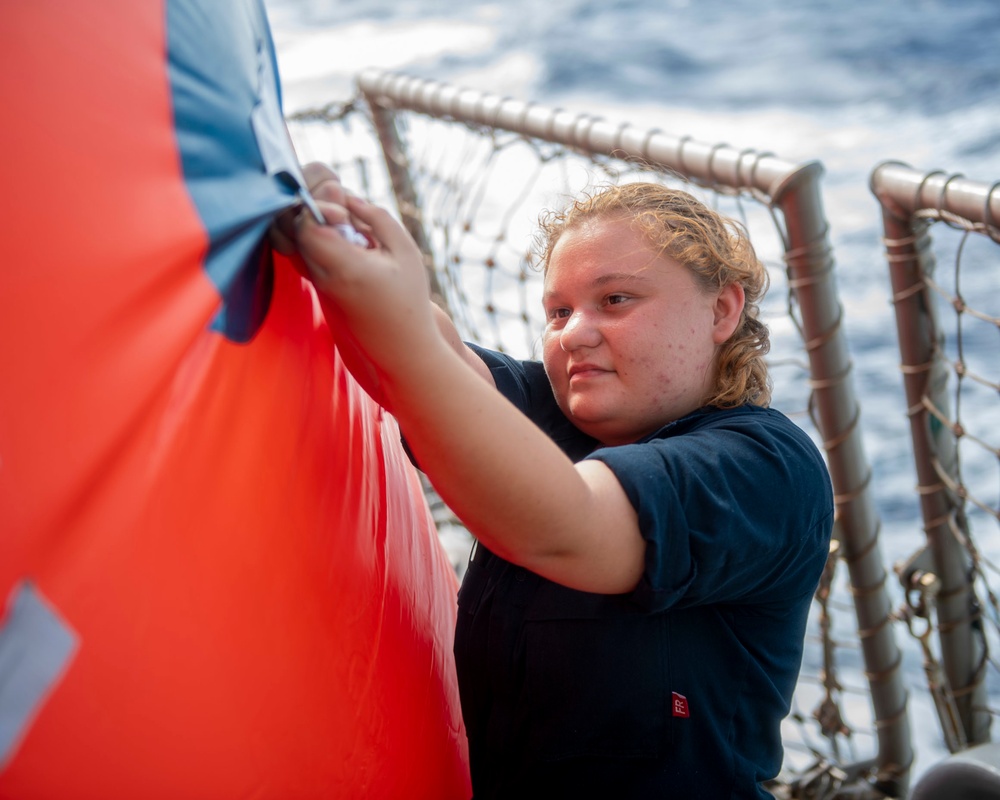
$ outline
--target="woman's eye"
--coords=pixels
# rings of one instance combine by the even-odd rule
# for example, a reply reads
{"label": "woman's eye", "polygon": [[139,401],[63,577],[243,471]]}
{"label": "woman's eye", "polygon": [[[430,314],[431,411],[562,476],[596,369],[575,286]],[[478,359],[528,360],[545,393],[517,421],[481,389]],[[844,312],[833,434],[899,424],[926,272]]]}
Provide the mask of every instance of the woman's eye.
{"label": "woman's eye", "polygon": [[569,316],[569,310],[565,308],[555,308],[549,311],[549,318],[554,320],[557,319],[561,319]]}
{"label": "woman's eye", "polygon": [[624,302],[628,299],[628,296],[621,294],[608,295],[607,302],[609,305],[613,305],[618,304]]}

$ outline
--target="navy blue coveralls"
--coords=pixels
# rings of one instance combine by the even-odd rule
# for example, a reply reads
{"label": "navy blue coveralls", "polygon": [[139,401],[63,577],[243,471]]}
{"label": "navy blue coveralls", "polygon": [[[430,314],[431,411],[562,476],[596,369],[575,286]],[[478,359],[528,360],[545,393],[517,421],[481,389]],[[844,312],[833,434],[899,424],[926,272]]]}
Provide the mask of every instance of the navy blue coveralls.
{"label": "navy blue coveralls", "polygon": [[455,650],[463,714],[469,738],[475,800],[541,798],[765,798],[760,782],[777,775],[783,757],[779,729],[797,680],[809,604],[827,558],[834,503],[825,463],[809,437],[779,412],[750,405],[728,410],[703,408],[630,445],[604,448],[572,426],[559,410],[541,365],[474,348],[489,366],[499,390],[547,433],[572,459],[597,458],[612,468],[635,508],[646,544],[646,569],[637,589],[625,595],[601,595],[570,590],[506,561],[477,544],[460,592]]}

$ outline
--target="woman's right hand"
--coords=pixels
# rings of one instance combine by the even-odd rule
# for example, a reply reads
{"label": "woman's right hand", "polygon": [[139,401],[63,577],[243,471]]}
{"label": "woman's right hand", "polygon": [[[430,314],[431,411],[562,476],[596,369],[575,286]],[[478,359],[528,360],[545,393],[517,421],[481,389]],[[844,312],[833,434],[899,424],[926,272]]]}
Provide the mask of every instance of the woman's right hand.
{"label": "woman's right hand", "polygon": [[[304,169],[313,196],[327,223],[322,225],[304,210],[297,215],[292,233],[308,277],[320,295],[330,325],[340,341],[350,341],[378,373],[380,387],[384,388],[384,379],[415,369],[422,358],[431,357],[444,344],[434,317],[423,255],[407,231],[389,212],[349,194],[332,171],[323,165],[311,164]],[[365,245],[347,239],[336,227],[347,223],[364,235]]]}

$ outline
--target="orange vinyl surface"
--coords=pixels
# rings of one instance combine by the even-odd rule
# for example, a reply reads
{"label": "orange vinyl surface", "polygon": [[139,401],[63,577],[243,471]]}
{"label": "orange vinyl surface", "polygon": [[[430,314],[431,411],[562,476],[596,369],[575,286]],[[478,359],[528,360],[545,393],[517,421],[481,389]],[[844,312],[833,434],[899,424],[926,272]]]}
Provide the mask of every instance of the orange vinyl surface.
{"label": "orange vinyl surface", "polygon": [[5,122],[0,128],[4,262],[0,282],[0,626],[16,587],[29,580],[78,639],[77,649],[0,770],[0,798],[463,798],[469,796],[466,747],[451,653],[457,582],[437,539],[415,473],[403,454],[395,422],[364,394],[343,367],[311,289],[283,258],[274,264],[274,294],[263,326],[248,344],[236,344],[209,328],[220,298],[202,268],[208,241],[181,174],[166,67],[163,3],[128,0],[81,3],[35,0],[6,8],[0,31],[0,83]]}

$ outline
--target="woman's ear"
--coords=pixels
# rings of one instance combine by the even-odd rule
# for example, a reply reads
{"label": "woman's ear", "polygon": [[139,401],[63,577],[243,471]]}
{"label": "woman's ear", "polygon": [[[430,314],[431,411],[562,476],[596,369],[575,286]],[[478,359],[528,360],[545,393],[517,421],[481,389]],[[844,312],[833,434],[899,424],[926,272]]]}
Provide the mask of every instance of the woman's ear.
{"label": "woman's ear", "polygon": [[744,287],[736,282],[723,287],[717,295],[714,307],[714,317],[713,338],[714,344],[721,344],[727,341],[738,328],[745,302]]}

